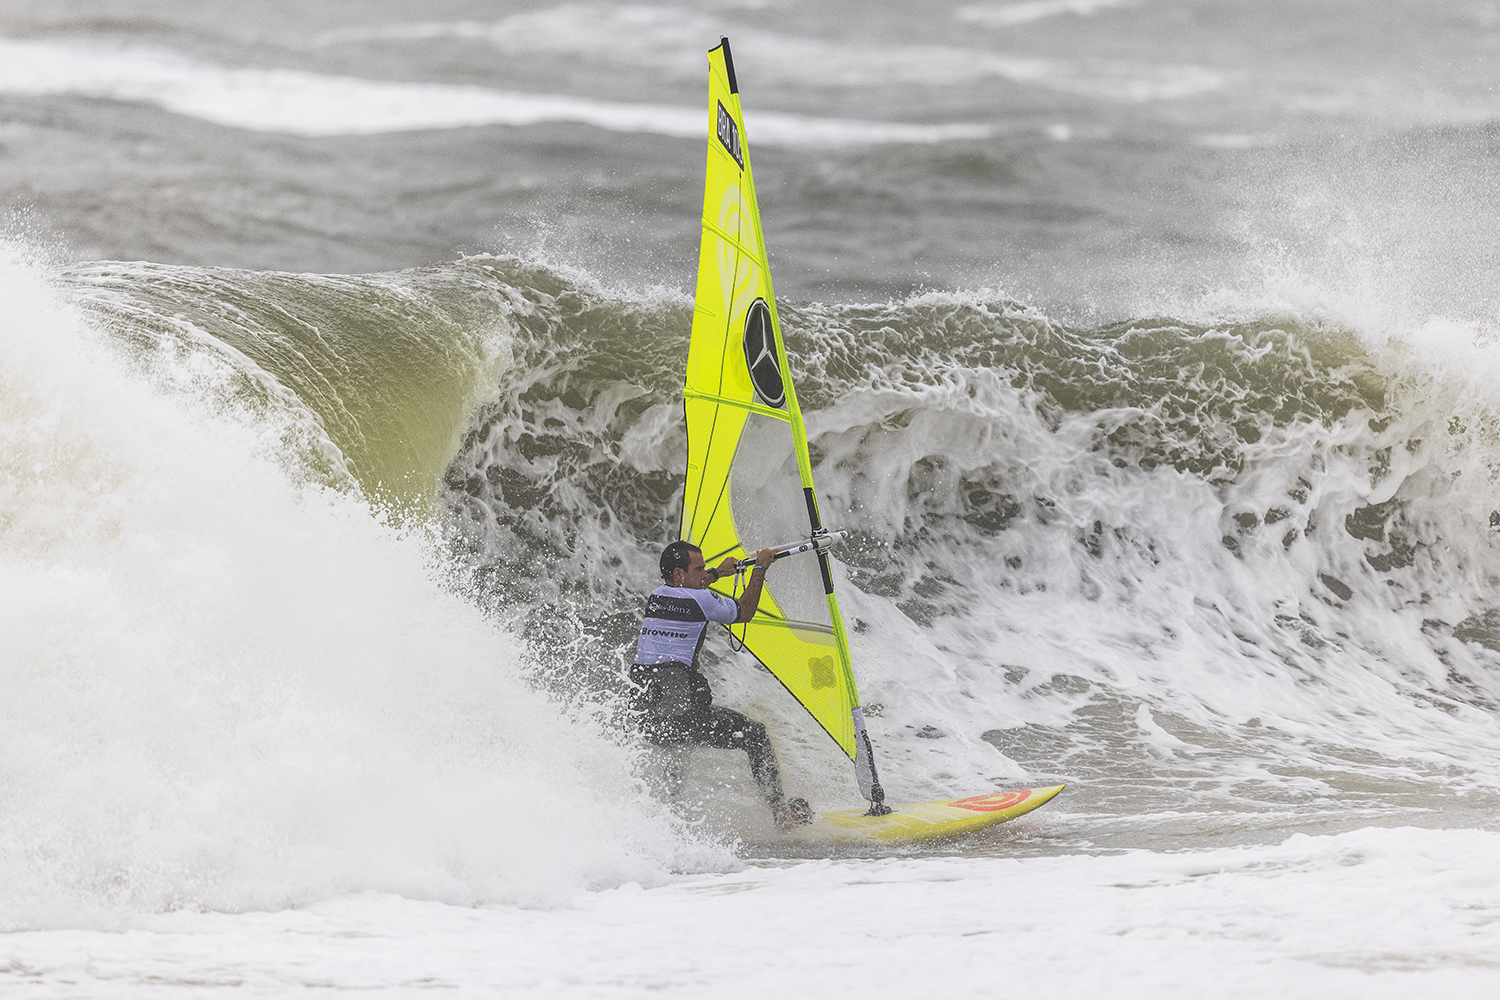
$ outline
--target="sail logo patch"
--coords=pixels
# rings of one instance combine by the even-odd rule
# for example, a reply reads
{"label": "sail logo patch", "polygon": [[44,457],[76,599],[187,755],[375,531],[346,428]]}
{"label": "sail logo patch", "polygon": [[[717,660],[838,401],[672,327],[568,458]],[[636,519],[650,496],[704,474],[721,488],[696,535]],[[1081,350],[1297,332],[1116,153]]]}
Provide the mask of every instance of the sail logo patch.
{"label": "sail logo patch", "polygon": [[809,662],[811,687],[815,689],[836,687],[836,678],[833,657],[825,656],[814,659]]}
{"label": "sail logo patch", "polygon": [[778,409],[785,406],[785,390],[783,377],[779,365],[777,345],[769,308],[763,298],[757,298],[747,310],[743,343],[746,362],[756,393],[767,406]]}
{"label": "sail logo patch", "polygon": [[1003,810],[1019,804],[1031,796],[1030,790],[1017,790],[971,797],[952,801],[947,805],[975,812],[993,812]]}
{"label": "sail logo patch", "polygon": [[718,107],[717,135],[720,142],[738,164],[741,170],[745,168],[738,126],[734,119],[720,101]]}

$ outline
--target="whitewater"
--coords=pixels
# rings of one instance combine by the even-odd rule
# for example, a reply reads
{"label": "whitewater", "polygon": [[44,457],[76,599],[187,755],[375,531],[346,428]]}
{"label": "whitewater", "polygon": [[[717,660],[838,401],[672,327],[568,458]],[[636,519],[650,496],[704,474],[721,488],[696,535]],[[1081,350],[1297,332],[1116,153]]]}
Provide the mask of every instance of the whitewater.
{"label": "whitewater", "polygon": [[[677,383],[690,307],[680,295],[626,300],[582,276],[502,257],[357,279],[115,264],[58,267],[22,262],[13,248],[6,267],[6,975],[35,995],[132,995],[157,989],[432,988],[622,995],[715,988],[743,996],[878,971],[891,986],[1008,984],[1063,996],[1128,982],[1127,993],[1409,991],[1413,977],[1478,993],[1493,975],[1495,762],[1488,460],[1493,403],[1468,376],[1488,355],[1452,329],[1429,330],[1424,375],[1401,344],[1362,348],[1352,334],[1293,321],[1073,331],[1014,303],[935,294],[879,307],[793,306],[786,316],[827,506],[857,533],[838,565],[870,722],[895,798],[914,799],[1059,779],[1071,790],[1045,811],[955,846],[816,860],[779,851],[738,756],[701,752],[676,804],[653,797],[648,764],[613,725],[637,608],[681,487]],[[769,721],[792,786],[828,808],[856,804],[838,757],[776,685],[719,643],[705,652],[719,698]]]}
{"label": "whitewater", "polygon": [[[1482,58],[1500,35],[1487,5],[1434,4],[1393,55],[1386,16],[1325,0],[1274,15],[1210,1],[1045,0],[826,13],[780,5],[389,4],[377,14],[285,13],[254,0],[220,16],[157,0],[132,13],[25,3],[0,14],[0,189],[11,212],[0,252],[0,993],[21,997],[283,996],[328,991],[610,997],[936,989],[1048,997],[1491,996],[1500,956],[1500,361],[1493,282],[1494,100]],[[776,837],[741,754],[693,751],[675,791],[621,722],[626,670],[660,547],[676,534],[683,482],[682,396],[702,159],[702,53],[724,30],[735,39],[782,317],[826,523],[851,532],[833,562],[871,736],[895,803],[1065,782],[1063,796],[1023,819],[951,844],[819,854]],[[781,687],[720,636],[702,654],[717,700],[767,724],[791,792],[826,810],[860,805],[845,759]],[[1287,38],[1338,38],[1308,52]]]}

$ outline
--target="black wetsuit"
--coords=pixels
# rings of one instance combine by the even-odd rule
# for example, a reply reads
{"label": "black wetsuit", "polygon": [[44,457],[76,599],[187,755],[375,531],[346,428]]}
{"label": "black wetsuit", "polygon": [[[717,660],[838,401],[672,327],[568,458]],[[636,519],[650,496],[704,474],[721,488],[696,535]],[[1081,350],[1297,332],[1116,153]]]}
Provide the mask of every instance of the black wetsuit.
{"label": "black wetsuit", "polygon": [[645,739],[659,745],[694,745],[747,752],[754,778],[768,803],[781,801],[783,793],[777,765],[765,726],[729,709],[713,706],[709,683],[695,665],[710,620],[729,625],[739,615],[736,603],[711,591],[663,586],[654,591],[648,601],[638,641],[637,664],[629,671],[634,690],[631,705]]}

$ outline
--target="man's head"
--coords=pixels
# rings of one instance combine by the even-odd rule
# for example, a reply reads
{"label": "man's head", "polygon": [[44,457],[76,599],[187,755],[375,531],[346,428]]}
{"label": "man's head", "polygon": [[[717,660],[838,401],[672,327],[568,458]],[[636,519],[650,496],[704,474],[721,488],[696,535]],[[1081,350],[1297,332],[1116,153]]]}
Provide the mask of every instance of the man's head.
{"label": "man's head", "polygon": [[701,549],[693,543],[680,540],[670,543],[663,551],[660,561],[661,576],[668,585],[693,589],[702,589],[715,578],[705,567]]}

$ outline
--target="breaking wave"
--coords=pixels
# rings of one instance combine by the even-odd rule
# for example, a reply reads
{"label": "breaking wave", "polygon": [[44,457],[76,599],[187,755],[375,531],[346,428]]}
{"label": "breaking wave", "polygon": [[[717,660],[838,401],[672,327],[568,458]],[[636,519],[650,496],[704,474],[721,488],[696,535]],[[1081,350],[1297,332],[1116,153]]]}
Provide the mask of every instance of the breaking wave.
{"label": "breaking wave", "polygon": [[[676,535],[684,446],[679,396],[692,304],[678,292],[619,293],[580,273],[514,258],[476,257],[407,272],[324,277],[107,262],[53,270],[46,288],[32,266],[7,263],[0,560],[8,641],[3,864],[20,913],[141,906],[257,907],[368,887],[458,901],[549,897],[562,887],[656,878],[692,865],[729,863],[654,803],[610,716],[660,545]],[[1069,325],[997,294],[967,292],[857,305],[782,305],[827,522],[854,532],[836,559],[864,705],[891,798],[908,800],[1053,779],[1070,782],[1047,834],[1070,848],[1254,840],[1430,809],[1492,809],[1500,779],[1494,724],[1500,705],[1500,411],[1493,394],[1496,349],[1482,328],[1435,322],[1400,332],[1367,330],[1329,306],[1242,300],[1196,317],[1147,316],[1097,327]],[[823,808],[855,803],[836,752],[767,674],[713,642],[704,653],[718,699],[768,723],[793,787]],[[708,754],[695,776],[742,832],[759,809],[742,765]]]}

